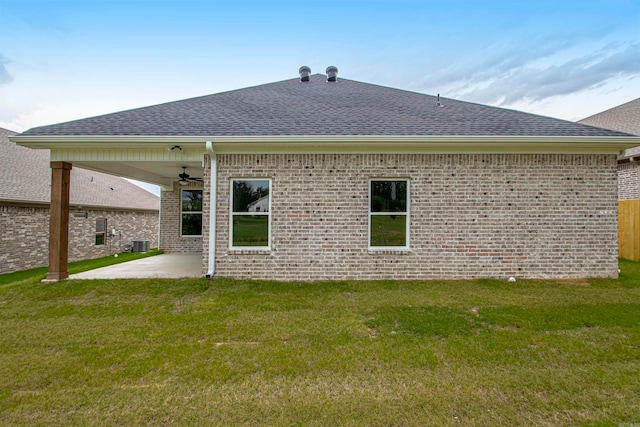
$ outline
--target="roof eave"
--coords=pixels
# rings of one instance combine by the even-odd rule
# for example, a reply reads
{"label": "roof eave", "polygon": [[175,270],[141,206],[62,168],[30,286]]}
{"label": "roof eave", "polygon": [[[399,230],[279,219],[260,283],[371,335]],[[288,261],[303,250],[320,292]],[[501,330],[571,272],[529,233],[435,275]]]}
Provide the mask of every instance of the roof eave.
{"label": "roof eave", "polygon": [[[144,212],[157,212],[160,210],[159,206],[155,208],[126,206],[106,205],[102,205],[91,203],[84,203],[76,201],[70,201],[69,208],[78,209],[110,211]],[[47,208],[50,206],[50,201],[36,200],[12,199],[0,199],[0,205],[23,206],[33,206]]]}
{"label": "roof eave", "polygon": [[168,148],[172,145],[179,145],[184,148],[202,148],[206,141],[211,141],[216,152],[221,153],[368,153],[401,153],[405,152],[464,153],[618,153],[622,150],[640,145],[640,136],[540,136],[442,135],[329,135],[219,136],[81,135],[56,136],[34,135],[16,135],[9,138],[19,145],[36,149],[67,149],[124,148],[129,149],[152,148]]}

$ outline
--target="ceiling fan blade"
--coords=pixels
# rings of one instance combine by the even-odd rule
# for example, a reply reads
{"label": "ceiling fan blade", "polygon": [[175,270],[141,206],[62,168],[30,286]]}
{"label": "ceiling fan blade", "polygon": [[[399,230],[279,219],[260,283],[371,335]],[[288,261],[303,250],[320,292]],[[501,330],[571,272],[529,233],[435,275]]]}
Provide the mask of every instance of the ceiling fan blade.
{"label": "ceiling fan blade", "polygon": [[190,177],[190,176],[186,171],[187,166],[182,166],[183,172],[179,174],[178,173],[179,181],[179,182],[183,183],[194,182],[201,182],[204,180],[200,177]]}

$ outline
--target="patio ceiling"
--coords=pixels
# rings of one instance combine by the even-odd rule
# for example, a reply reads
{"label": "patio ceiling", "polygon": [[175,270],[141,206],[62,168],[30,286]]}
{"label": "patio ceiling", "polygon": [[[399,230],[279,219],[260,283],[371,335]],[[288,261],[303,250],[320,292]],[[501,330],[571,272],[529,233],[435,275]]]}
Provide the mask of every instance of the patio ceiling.
{"label": "patio ceiling", "polygon": [[186,173],[191,177],[203,177],[204,170],[203,163],[206,151],[206,145],[204,141],[200,142],[174,141],[145,141],[141,143],[132,138],[125,138],[115,141],[95,141],[88,138],[77,141],[62,140],[51,143],[46,141],[30,141],[24,144],[36,149],[43,148],[49,148],[51,161],[61,161],[70,163],[77,167],[123,177],[158,185],[167,188],[172,188],[174,183],[180,179],[178,175],[184,172],[183,167],[186,167]]}
{"label": "patio ceiling", "polygon": [[204,171],[202,161],[160,161],[156,162],[128,161],[90,161],[82,160],[78,161],[70,160],[74,166],[136,180],[171,188],[174,182],[179,181],[179,176],[183,171],[182,167],[186,165],[186,173],[193,177],[197,177],[202,178]]}

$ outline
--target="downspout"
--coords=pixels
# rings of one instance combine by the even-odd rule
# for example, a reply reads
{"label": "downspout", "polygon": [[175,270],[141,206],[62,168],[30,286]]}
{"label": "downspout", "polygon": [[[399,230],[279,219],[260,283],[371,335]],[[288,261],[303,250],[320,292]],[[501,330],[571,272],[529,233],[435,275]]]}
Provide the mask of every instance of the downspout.
{"label": "downspout", "polygon": [[210,192],[209,215],[209,243],[208,268],[205,277],[210,280],[214,275],[215,269],[215,260],[216,242],[215,244],[216,226],[217,174],[217,161],[215,152],[213,150],[213,146],[211,141],[206,141],[206,150],[210,155]]}
{"label": "downspout", "polygon": [[163,208],[162,197],[163,189],[164,188],[160,187],[160,204],[158,214],[158,220],[157,241],[157,247],[158,251],[162,250],[161,246],[161,242],[162,216],[162,206]]}

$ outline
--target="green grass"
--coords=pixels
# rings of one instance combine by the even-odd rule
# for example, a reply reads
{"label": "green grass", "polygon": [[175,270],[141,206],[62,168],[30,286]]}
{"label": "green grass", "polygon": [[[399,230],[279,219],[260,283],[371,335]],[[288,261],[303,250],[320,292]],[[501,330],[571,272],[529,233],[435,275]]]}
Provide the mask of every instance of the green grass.
{"label": "green grass", "polygon": [[[144,253],[138,253],[127,252],[118,254],[118,257],[110,256],[89,260],[70,262],[68,265],[68,273],[74,274],[106,266],[157,255],[161,252],[157,249],[152,249],[148,252]],[[18,282],[28,280],[41,280],[45,278],[47,273],[47,267],[38,268],[9,273],[0,275],[0,285]]]}
{"label": "green grass", "polygon": [[219,279],[65,281],[45,284],[33,279],[0,287],[0,425],[328,425],[575,426],[628,426],[640,424],[640,263],[621,261],[621,280],[541,281],[403,281],[292,283]]}

